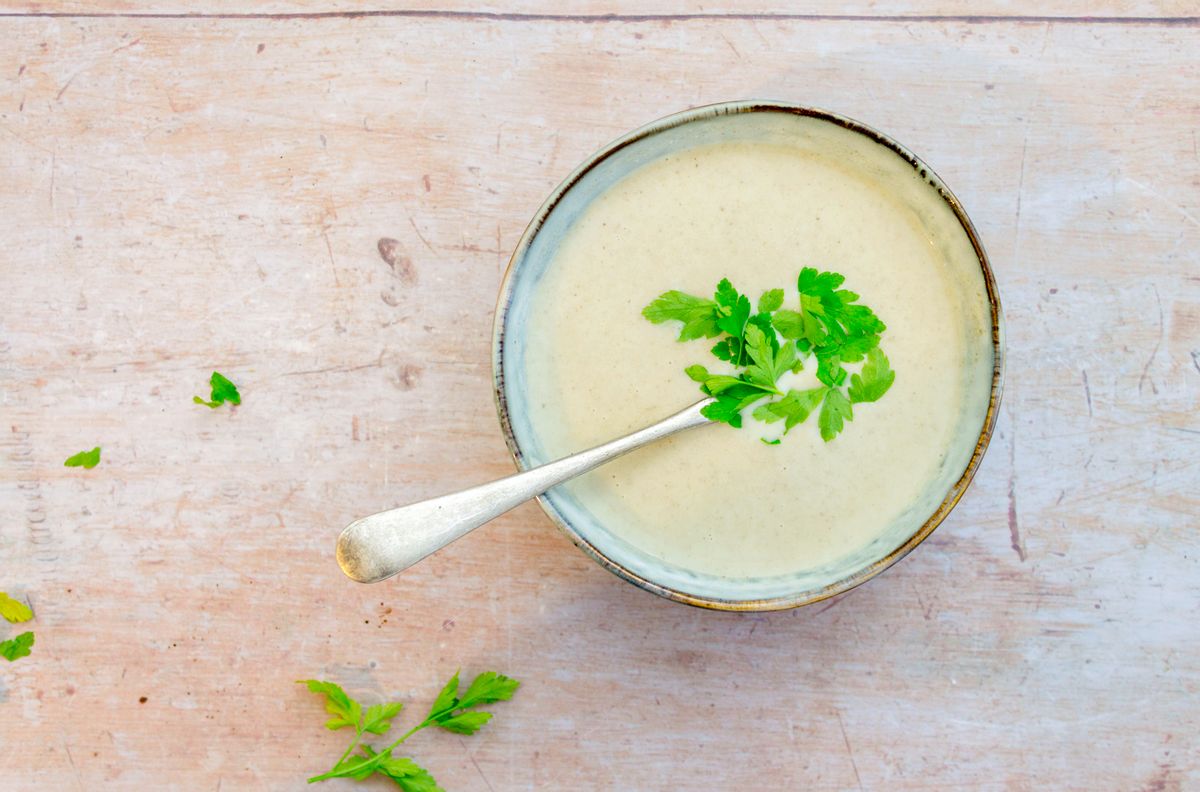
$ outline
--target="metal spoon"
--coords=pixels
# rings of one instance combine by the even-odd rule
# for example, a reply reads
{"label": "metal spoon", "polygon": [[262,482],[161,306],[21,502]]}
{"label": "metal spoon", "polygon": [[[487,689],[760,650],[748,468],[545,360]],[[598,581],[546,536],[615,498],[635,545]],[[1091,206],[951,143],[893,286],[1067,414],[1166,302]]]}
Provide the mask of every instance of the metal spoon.
{"label": "metal spoon", "polygon": [[365,583],[379,582],[404,570],[474,529],[553,487],[633,450],[686,429],[710,423],[700,410],[713,399],[705,399],[657,423],[604,444],[490,483],[371,515],[352,522],[340,533],[336,551],[338,563],[345,574],[354,580]]}

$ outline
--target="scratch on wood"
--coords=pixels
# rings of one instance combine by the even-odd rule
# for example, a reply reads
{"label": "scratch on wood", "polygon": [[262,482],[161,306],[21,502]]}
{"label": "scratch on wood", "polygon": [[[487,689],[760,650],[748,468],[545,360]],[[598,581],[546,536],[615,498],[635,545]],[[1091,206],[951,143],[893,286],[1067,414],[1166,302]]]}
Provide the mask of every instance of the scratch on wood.
{"label": "scratch on wood", "polygon": [[1024,138],[1021,156],[1021,161],[1017,194],[1016,199],[1015,226],[1015,237],[1013,254],[1015,259],[1019,260],[1021,236],[1021,216],[1022,206],[1023,184],[1025,176],[1028,141],[1028,128]]}
{"label": "scratch on wood", "polygon": [[76,72],[69,78],[56,95],[55,101],[59,101],[70,86],[79,74],[82,73],[82,69]]}
{"label": "scratch on wood", "polygon": [[365,369],[381,367],[384,359],[384,353],[382,350],[377,360],[373,362],[354,366],[337,366],[324,368],[313,370],[307,370],[291,372],[285,372],[282,376],[299,376],[320,374],[327,373],[347,373]]}
{"label": "scratch on wood", "polygon": [[1194,351],[1193,349],[1190,353],[1194,368],[1196,368],[1197,372],[1200,372],[1200,351]]}
{"label": "scratch on wood", "polygon": [[489,792],[494,792],[494,789],[490,782],[481,769],[474,757],[469,750],[465,742],[460,736],[459,742],[467,756],[476,770],[479,776],[486,786]]}
{"label": "scratch on wood", "polygon": [[340,288],[341,285],[333,255],[330,241],[326,229],[322,229],[321,233],[325,243],[331,268],[335,281],[335,286]]}
{"label": "scratch on wood", "polygon": [[81,790],[85,789],[81,779],[80,773],[73,758],[69,745],[64,742],[63,747],[68,758],[68,762],[74,774],[76,783],[79,789]]}
{"label": "scratch on wood", "polygon": [[[1156,299],[1158,309],[1159,325],[1159,331],[1156,343],[1143,368],[1142,372],[1138,385],[1138,393],[1142,393],[1144,385],[1147,380],[1150,367],[1157,356],[1162,342],[1165,329],[1164,317],[1160,295],[1157,289],[1156,285],[1152,285]],[[1152,391],[1156,396],[1158,393],[1157,388],[1152,379],[1150,381]]]}
{"label": "scratch on wood", "polygon": [[139,37],[128,43],[120,46],[112,50],[111,54],[115,54],[126,49],[133,47],[140,43],[141,39]]}
{"label": "scratch on wood", "polygon": [[1088,377],[1086,369],[1082,370],[1082,380],[1085,391],[1085,393],[1088,409],[1089,417],[1093,417],[1093,408]]}
{"label": "scratch on wood", "polygon": [[856,780],[857,785],[860,791],[864,789],[856,763],[851,745],[846,732],[840,710],[835,710],[840,729],[847,752]]}
{"label": "scratch on wood", "polygon": [[1011,546],[1023,563],[1026,559],[1026,551],[1020,534],[1018,518],[1017,501],[1015,490],[1016,483],[1015,448],[1016,441],[1014,428],[1012,440],[1010,447],[1010,473],[1008,491],[1008,504],[1007,519],[1011,540]]}
{"label": "scratch on wood", "polygon": [[738,60],[742,60],[742,57],[737,49],[724,33],[719,33],[720,38],[724,41],[733,52]]}
{"label": "scratch on wood", "polygon": [[412,217],[409,215],[408,220],[420,240],[430,252],[436,252],[433,247],[421,232]]}
{"label": "scratch on wood", "polygon": [[51,167],[49,193],[50,208],[52,213],[53,213],[55,202],[55,190],[56,168],[57,149],[52,153],[51,160]]}

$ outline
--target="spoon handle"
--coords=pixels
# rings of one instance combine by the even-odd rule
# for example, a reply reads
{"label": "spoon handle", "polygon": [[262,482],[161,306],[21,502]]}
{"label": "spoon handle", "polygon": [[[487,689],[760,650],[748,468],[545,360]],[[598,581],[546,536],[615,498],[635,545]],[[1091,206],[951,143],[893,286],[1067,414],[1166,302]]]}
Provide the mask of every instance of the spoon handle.
{"label": "spoon handle", "polygon": [[700,410],[713,400],[705,399],[655,424],[604,444],[538,467],[472,488],[371,515],[352,522],[340,534],[336,549],[338,563],[345,574],[356,581],[366,583],[379,582],[409,567],[472,530],[553,487],[637,448],[689,428],[710,423]]}

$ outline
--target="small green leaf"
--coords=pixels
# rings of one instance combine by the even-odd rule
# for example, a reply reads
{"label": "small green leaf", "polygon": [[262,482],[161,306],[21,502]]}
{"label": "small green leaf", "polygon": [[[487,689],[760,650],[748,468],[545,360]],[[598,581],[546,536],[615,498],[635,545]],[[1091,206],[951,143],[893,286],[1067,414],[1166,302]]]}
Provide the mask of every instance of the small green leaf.
{"label": "small green leaf", "polygon": [[749,299],[734,288],[728,279],[724,279],[719,283],[713,298],[717,305],[717,325],[719,329],[736,339],[740,339],[751,312]]}
{"label": "small green leaf", "polygon": [[845,381],[847,374],[841,364],[841,360],[836,347],[818,347],[816,354],[818,365],[816,375],[819,381],[830,387],[839,386]]}
{"label": "small green leaf", "polygon": [[732,362],[740,360],[742,347],[740,338],[728,337],[722,339],[710,349],[714,356],[721,360]]}
{"label": "small green leaf", "polygon": [[487,671],[476,676],[459,703],[459,707],[470,707],[476,705],[510,700],[520,685],[519,681],[493,671]]}
{"label": "small green leaf", "polygon": [[778,438],[770,440],[765,439],[767,438],[760,438],[761,442],[767,445],[771,446],[780,445],[782,441]]}
{"label": "small green leaf", "polygon": [[851,402],[856,403],[876,401],[886,393],[895,380],[895,372],[890,368],[890,364],[886,356],[881,349],[876,348],[867,353],[867,360],[860,373],[852,375],[848,391]]}
{"label": "small green leaf", "polygon": [[82,451],[67,458],[64,463],[64,466],[71,467],[82,467],[86,469],[92,469],[100,462],[101,454],[101,448],[98,446],[89,451]]}
{"label": "small green leaf", "polygon": [[363,717],[363,731],[379,735],[386,733],[391,725],[391,719],[397,716],[403,707],[403,703],[397,702],[373,705],[368,708]]}
{"label": "small green leaf", "polygon": [[438,720],[438,725],[446,730],[460,734],[469,735],[473,734],[491,719],[491,713],[478,711],[466,711],[445,719]]}
{"label": "small green leaf", "polygon": [[803,317],[800,313],[787,309],[780,309],[773,315],[773,322],[776,329],[785,339],[797,340],[805,338]]}
{"label": "small green leaf", "polygon": [[33,613],[30,607],[23,603],[12,598],[4,592],[0,592],[0,615],[10,623],[16,623],[27,622],[33,618]]}
{"label": "small green leaf", "polygon": [[360,727],[362,715],[361,705],[347,695],[341,687],[334,683],[311,679],[298,681],[299,684],[305,684],[311,692],[319,693],[325,696],[326,711],[335,716],[325,724],[327,729],[334,730],[349,726],[361,731]]}
{"label": "small green leaf", "polygon": [[407,758],[394,758],[390,756],[376,765],[375,772],[392,780],[405,792],[445,792],[437,783],[431,774],[412,760]]}
{"label": "small green leaf", "polygon": [[215,370],[211,375],[210,382],[211,391],[210,400],[205,400],[198,396],[193,397],[194,403],[204,405],[214,409],[227,402],[233,405],[240,405],[241,397],[235,384]]}
{"label": "small green leaf", "polygon": [[816,410],[826,396],[827,388],[820,387],[803,391],[791,390],[780,400],[763,405],[755,410],[754,417],[769,423],[785,419],[785,434],[796,425],[806,420],[812,412]]}
{"label": "small green leaf", "polygon": [[850,338],[838,348],[839,356],[843,362],[857,362],[863,359],[867,353],[878,346],[881,338],[877,333],[868,335],[856,336]]}
{"label": "small green leaf", "polygon": [[455,709],[458,702],[457,693],[459,686],[459,673],[457,670],[440,692],[430,709],[428,717],[433,717],[451,712]]}
{"label": "small green leaf", "polygon": [[704,390],[711,395],[717,395],[731,388],[746,384],[739,378],[726,375],[715,375],[709,377],[704,383]]}
{"label": "small green leaf", "polygon": [[835,438],[842,431],[845,421],[853,420],[851,403],[840,389],[830,388],[826,394],[819,417],[819,427],[822,438],[826,443]]}
{"label": "small green leaf", "polygon": [[684,341],[704,337],[713,338],[721,333],[717,323],[717,306],[715,302],[674,290],[664,293],[644,308],[642,312],[643,316],[652,323],[658,324],[668,321],[675,320],[684,323],[677,340]]}
{"label": "small green leaf", "polygon": [[716,401],[712,402],[701,409],[701,414],[713,421],[726,423],[735,428],[740,428],[742,424],[741,408],[741,399],[726,397],[718,397]]}
{"label": "small green leaf", "polygon": [[25,632],[14,637],[14,638],[0,642],[0,655],[10,662],[31,654],[31,649],[34,644],[34,633],[30,632]]}
{"label": "small green leaf", "polygon": [[757,309],[760,313],[767,313],[775,311],[782,307],[784,299],[784,290],[778,288],[765,291],[760,297],[758,302]]}

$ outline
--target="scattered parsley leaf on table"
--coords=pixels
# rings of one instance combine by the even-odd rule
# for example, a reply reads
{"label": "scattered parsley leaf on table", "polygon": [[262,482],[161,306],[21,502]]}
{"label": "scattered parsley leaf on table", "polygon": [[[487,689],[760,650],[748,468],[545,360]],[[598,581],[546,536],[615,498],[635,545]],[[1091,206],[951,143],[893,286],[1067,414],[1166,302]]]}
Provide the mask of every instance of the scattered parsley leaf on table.
{"label": "scattered parsley leaf on table", "polygon": [[[684,322],[678,341],[719,337],[710,353],[738,370],[731,373],[711,372],[703,365],[689,366],[684,372],[700,385],[701,391],[715,399],[701,410],[708,419],[740,428],[743,422],[742,410],[760,402],[752,414],[755,419],[769,423],[785,420],[784,434],[817,411],[820,434],[827,443],[836,437],[853,418],[852,404],[877,401],[891,387],[896,375],[879,345],[886,326],[870,308],[858,302],[859,295],[842,287],[846,278],[840,274],[804,267],[798,275],[796,308],[784,308],[787,299],[783,289],[768,289],[758,298],[757,313],[752,313],[750,300],[725,279],[720,281],[711,300],[673,290],[664,293],[643,310],[643,315],[655,324],[673,320]],[[822,387],[782,392],[778,383],[783,375],[803,371],[806,359],[816,359],[815,375]],[[850,373],[844,365],[862,363],[861,371]],[[778,445],[780,440],[762,439],[768,445]]]}
{"label": "scattered parsley leaf on table", "polygon": [[493,714],[472,709],[477,706],[511,699],[519,685],[518,681],[494,672],[485,672],[478,675],[460,697],[459,675],[457,671],[439,693],[424,720],[380,751],[361,741],[366,734],[384,735],[390,728],[392,719],[400,713],[403,705],[398,702],[372,705],[365,710],[338,685],[320,680],[300,680],[311,691],[324,695],[327,711],[336,717],[326,723],[327,728],[335,730],[348,726],[355,729],[355,738],[329,771],[308,779],[309,783],[340,777],[363,780],[374,774],[388,778],[405,792],[444,792],[430,773],[409,758],[392,756],[392,751],[418,731],[434,725],[459,734],[473,734],[491,719]]}
{"label": "scattered parsley leaf on table", "polygon": [[19,601],[12,598],[4,592],[0,592],[0,615],[10,623],[16,623],[27,622],[33,618],[33,613],[29,606]]}
{"label": "scattered parsley leaf on table", "polygon": [[218,372],[214,371],[210,379],[211,394],[209,400],[205,400],[198,396],[193,397],[194,403],[204,405],[214,409],[227,402],[233,405],[240,405],[241,397],[235,384]]}
{"label": "scattered parsley leaf on table", "polygon": [[82,467],[86,469],[92,469],[100,462],[101,454],[101,448],[98,446],[89,451],[82,451],[67,458],[63,465],[67,467]]}
{"label": "scattered parsley leaf on table", "polygon": [[11,639],[0,642],[0,655],[10,662],[31,654],[31,648],[34,644],[34,634],[31,632],[25,632]]}

